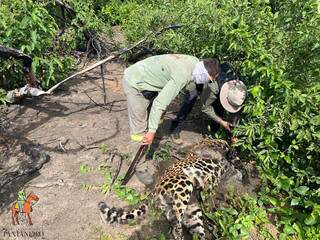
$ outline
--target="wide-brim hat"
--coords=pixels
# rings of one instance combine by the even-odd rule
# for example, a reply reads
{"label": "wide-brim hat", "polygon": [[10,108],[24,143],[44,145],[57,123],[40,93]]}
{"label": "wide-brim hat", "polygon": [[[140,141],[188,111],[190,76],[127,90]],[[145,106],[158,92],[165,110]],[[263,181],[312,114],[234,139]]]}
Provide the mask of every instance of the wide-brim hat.
{"label": "wide-brim hat", "polygon": [[242,81],[236,80],[232,80],[223,84],[220,91],[220,100],[221,104],[225,110],[231,113],[235,113],[239,111],[242,107],[245,100],[247,96],[247,90],[245,85]]}

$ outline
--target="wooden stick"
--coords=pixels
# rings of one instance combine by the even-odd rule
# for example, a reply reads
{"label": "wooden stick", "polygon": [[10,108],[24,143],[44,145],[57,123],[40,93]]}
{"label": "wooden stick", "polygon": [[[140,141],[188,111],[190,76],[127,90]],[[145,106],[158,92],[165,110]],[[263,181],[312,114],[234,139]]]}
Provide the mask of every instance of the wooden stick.
{"label": "wooden stick", "polygon": [[100,67],[101,74],[103,87],[103,97],[104,105],[107,105],[107,99],[106,92],[105,81],[104,74],[103,63]]}
{"label": "wooden stick", "polygon": [[129,181],[135,172],[138,164],[145,153],[145,149],[146,150],[148,146],[146,145],[140,145],[140,146],[136,154],[127,171],[124,177],[121,182],[122,185],[126,185]]}

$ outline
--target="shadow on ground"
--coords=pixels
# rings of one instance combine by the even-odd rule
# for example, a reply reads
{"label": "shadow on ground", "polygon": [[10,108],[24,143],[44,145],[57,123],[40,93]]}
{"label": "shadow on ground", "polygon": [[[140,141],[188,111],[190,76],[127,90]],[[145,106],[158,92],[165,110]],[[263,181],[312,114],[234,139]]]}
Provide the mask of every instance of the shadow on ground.
{"label": "shadow on ground", "polygon": [[[23,188],[25,184],[31,180],[39,175],[37,171],[42,168],[43,165],[48,162],[50,158],[41,147],[32,143],[28,139],[20,138],[16,138],[8,131],[2,128],[0,131],[0,137],[12,142],[0,142],[1,155],[0,160],[0,213],[7,209],[10,203],[16,200],[16,192]],[[6,144],[11,144],[7,147]]]}

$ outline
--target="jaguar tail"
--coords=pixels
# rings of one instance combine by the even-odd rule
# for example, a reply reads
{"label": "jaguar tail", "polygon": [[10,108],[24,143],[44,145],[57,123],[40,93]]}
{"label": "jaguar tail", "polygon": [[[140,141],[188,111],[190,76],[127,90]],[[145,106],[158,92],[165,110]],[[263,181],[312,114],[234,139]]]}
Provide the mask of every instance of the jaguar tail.
{"label": "jaguar tail", "polygon": [[108,207],[106,203],[102,202],[101,201],[98,205],[100,213],[101,220],[105,223],[111,223],[116,222],[122,224],[127,224],[129,220],[134,220],[143,218],[146,213],[147,213],[148,207],[146,204],[143,204],[138,207],[133,209],[134,210],[126,211],[122,210],[124,209],[119,208],[111,207],[113,208]]}

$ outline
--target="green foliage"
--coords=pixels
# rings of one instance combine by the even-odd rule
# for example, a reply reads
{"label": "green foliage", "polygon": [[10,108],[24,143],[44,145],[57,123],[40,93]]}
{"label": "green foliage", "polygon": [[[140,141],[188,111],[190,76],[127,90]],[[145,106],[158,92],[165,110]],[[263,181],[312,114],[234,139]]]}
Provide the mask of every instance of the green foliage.
{"label": "green foliage", "polygon": [[104,19],[101,9],[103,5],[103,1],[89,0],[80,1],[76,0],[69,0],[68,2],[73,9],[74,9],[76,13],[69,24],[70,24],[70,28],[75,30],[70,35],[71,39],[76,40],[78,45],[82,48],[88,48],[82,44],[87,41],[83,41],[84,38],[93,37],[99,38],[99,35],[103,34],[110,33],[111,30],[109,25]]}
{"label": "green foliage", "polygon": [[93,170],[92,167],[88,166],[90,165],[84,164],[80,166],[80,173],[82,174],[86,174],[92,171]]}
{"label": "green foliage", "polygon": [[162,232],[159,237],[159,240],[165,240],[166,239],[164,234]]}
{"label": "green foliage", "polygon": [[267,217],[267,212],[259,204],[256,198],[245,196],[240,197],[230,193],[227,197],[228,206],[222,207],[217,211],[207,214],[218,224],[218,228],[216,229],[214,234],[217,236],[219,231],[221,231],[220,235],[221,234],[224,239],[248,239],[251,234],[256,233],[257,235],[254,239],[274,239],[266,227],[266,224],[270,224],[270,223]]}
{"label": "green foliage", "polygon": [[112,236],[108,234],[105,234],[102,227],[98,226],[100,227],[94,227],[94,232],[98,234],[99,236],[99,240],[112,240]]}
{"label": "green foliage", "polygon": [[5,90],[0,88],[0,104],[4,104],[5,106],[6,102],[6,91]]}
{"label": "green foliage", "polygon": [[162,232],[159,236],[155,237],[147,238],[147,240],[166,240],[166,238],[164,234]]}
{"label": "green foliage", "polygon": [[[126,201],[127,202],[131,205],[137,204],[139,202],[143,199],[145,198],[145,196],[140,194],[134,189],[125,185],[122,185],[120,181],[121,181],[122,177],[120,176],[115,182],[112,187],[112,189],[113,193],[121,199]],[[111,190],[110,188],[110,184],[112,180],[112,174],[110,170],[106,169],[104,173],[105,182],[101,185],[101,190],[103,193],[107,193]]]}
{"label": "green foliage", "polygon": [[81,185],[84,190],[88,191],[92,189],[93,187],[93,185],[92,184],[88,184],[84,183]]}
{"label": "green foliage", "polygon": [[[115,181],[112,187],[112,189],[110,189],[110,185],[113,178],[113,174],[111,171],[109,166],[104,165],[100,165],[95,169],[86,164],[84,164],[80,166],[80,173],[82,174],[95,173],[103,174],[104,180],[98,187],[101,191],[102,193],[106,194],[112,191],[116,196],[125,201],[129,204],[132,205],[139,203],[141,200],[145,199],[146,195],[144,194],[140,194],[134,189],[125,185],[121,185],[122,176],[118,176],[118,177]],[[92,189],[95,185],[88,183],[83,183],[82,188],[88,191]]]}
{"label": "green foliage", "polygon": [[106,154],[108,151],[108,145],[103,143],[104,144],[100,144],[99,147],[100,151],[101,149],[102,154]]}
{"label": "green foliage", "polygon": [[123,1],[119,0],[112,0],[102,8],[101,14],[104,19],[110,23],[110,24],[115,25],[123,24],[128,18],[130,14],[135,8],[139,7],[139,6],[136,2],[132,1],[130,1],[123,5]]}
{"label": "green foliage", "polygon": [[[42,82],[43,87],[47,88],[55,82],[60,79],[61,75],[70,69],[72,62],[71,58],[60,55],[54,50],[55,46],[55,39],[58,30],[58,26],[55,21],[46,8],[46,1],[35,4],[33,0],[21,1],[11,1],[5,0],[1,2],[0,11],[0,44],[8,47],[12,47],[20,50],[24,53],[29,54],[33,59],[33,67],[37,76]],[[9,88],[21,86],[23,82],[21,63],[15,60],[9,59],[0,63],[0,70],[2,74],[0,83],[2,87]]]}
{"label": "green foliage", "polygon": [[152,159],[155,161],[163,161],[167,160],[171,158],[171,153],[172,147],[173,147],[171,142],[166,142],[163,146],[155,151],[154,152],[152,156]]}
{"label": "green foliage", "polygon": [[[74,12],[65,12],[65,20],[63,20],[63,15],[60,8],[53,1],[47,0],[42,1],[28,0],[24,1],[12,0],[2,0],[0,8],[0,44],[9,47],[15,48],[31,56],[33,60],[32,66],[38,79],[41,81],[42,87],[48,88],[57,82],[62,80],[65,75],[72,69],[74,62],[71,52],[77,49],[86,50],[88,41],[93,44],[90,38],[94,38],[98,39],[100,35],[110,32],[109,26],[98,13],[100,13],[102,2],[91,0],[80,1],[70,0],[65,2],[74,9]],[[0,86],[6,89],[10,89],[24,85],[21,62],[11,59],[7,59],[0,62]]]}

